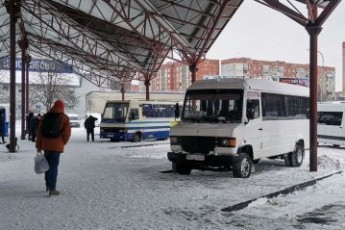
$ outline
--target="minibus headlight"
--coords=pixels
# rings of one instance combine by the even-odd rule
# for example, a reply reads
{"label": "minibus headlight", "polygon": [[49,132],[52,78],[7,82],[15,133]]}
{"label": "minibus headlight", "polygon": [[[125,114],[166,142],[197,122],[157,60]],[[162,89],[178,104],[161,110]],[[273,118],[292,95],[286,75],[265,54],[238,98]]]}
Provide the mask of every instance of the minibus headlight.
{"label": "minibus headlight", "polygon": [[218,141],[218,146],[221,147],[236,147],[236,138],[220,138]]}
{"label": "minibus headlight", "polygon": [[170,136],[170,144],[173,145],[178,145],[179,143],[179,138],[175,136]]}

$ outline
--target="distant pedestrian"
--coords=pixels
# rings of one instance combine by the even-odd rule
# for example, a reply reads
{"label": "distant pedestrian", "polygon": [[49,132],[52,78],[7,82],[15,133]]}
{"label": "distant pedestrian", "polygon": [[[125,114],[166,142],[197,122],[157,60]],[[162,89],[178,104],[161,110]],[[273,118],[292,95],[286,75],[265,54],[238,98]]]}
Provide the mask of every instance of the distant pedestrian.
{"label": "distant pedestrian", "polygon": [[31,120],[30,129],[31,127],[31,141],[34,142],[36,141],[37,133],[39,122],[41,118],[41,116],[39,113],[38,115],[33,117]]}
{"label": "distant pedestrian", "polygon": [[71,128],[69,118],[64,112],[64,104],[61,100],[57,100],[54,104],[50,111],[43,116],[39,122],[37,140],[36,144],[37,152],[41,152],[43,150],[49,165],[49,170],[45,174],[46,190],[49,194],[49,196],[61,194],[56,189],[57,178],[58,174],[58,169],[60,154],[64,151],[64,147],[69,140],[71,133]]}
{"label": "distant pedestrian", "polygon": [[4,137],[4,130],[5,126],[4,121],[4,116],[2,112],[0,112],[0,134],[2,138],[2,144],[5,144],[6,143]]}
{"label": "distant pedestrian", "polygon": [[27,121],[26,126],[27,124],[27,131],[26,129],[28,136],[28,140],[31,140],[32,138],[31,121],[34,116],[34,115],[31,111],[26,118],[26,123]]}
{"label": "distant pedestrian", "polygon": [[92,116],[92,115],[88,115],[90,116],[85,120],[84,125],[85,128],[87,133],[87,142],[89,142],[89,137],[91,134],[91,139],[93,143],[94,141],[94,135],[95,121],[99,119],[95,117]]}

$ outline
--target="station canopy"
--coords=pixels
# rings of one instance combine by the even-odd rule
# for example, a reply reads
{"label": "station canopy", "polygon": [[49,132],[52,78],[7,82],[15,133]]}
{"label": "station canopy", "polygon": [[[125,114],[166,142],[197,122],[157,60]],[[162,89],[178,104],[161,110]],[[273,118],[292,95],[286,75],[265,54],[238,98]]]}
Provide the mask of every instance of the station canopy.
{"label": "station canopy", "polygon": [[21,51],[18,41],[25,41],[20,44],[28,44],[27,53],[33,58],[45,58],[72,65],[75,73],[100,86],[107,80],[122,81],[131,80],[141,74],[152,74],[158,71],[165,58],[173,59],[177,56],[187,64],[196,57],[205,55],[244,0],[24,0],[0,0],[0,59],[10,56],[10,22],[9,5],[10,1],[15,1],[16,29],[16,56],[21,58]]}

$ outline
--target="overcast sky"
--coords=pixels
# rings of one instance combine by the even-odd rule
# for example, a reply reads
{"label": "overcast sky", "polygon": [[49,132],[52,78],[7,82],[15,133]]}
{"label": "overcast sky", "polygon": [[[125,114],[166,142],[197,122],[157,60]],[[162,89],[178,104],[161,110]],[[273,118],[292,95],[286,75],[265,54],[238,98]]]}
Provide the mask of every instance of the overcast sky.
{"label": "overcast sky", "polygon": [[[309,36],[306,30],[301,26],[286,16],[280,13],[251,0],[245,0],[240,8],[225,28],[211,48],[206,57],[210,59],[226,59],[236,57],[247,57],[255,59],[274,61],[276,60],[290,62],[305,64],[309,63]],[[343,0],[337,7],[324,24],[323,29],[319,36],[319,41],[318,50],[323,54],[324,64],[326,66],[336,67],[336,91],[342,90],[342,68],[341,64],[342,60],[341,52],[342,46],[342,42],[345,42],[345,26],[343,25],[345,21],[345,3]],[[322,56],[318,54],[319,65],[322,65]]]}

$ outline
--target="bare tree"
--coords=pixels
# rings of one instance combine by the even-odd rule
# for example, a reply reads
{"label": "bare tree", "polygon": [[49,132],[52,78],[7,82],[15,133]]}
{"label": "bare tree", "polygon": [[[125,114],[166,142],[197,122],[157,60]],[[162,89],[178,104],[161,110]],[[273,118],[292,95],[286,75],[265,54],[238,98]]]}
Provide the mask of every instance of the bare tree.
{"label": "bare tree", "polygon": [[75,93],[74,87],[71,84],[71,80],[59,73],[53,72],[41,72],[39,76],[38,82],[32,82],[30,86],[30,103],[29,101],[30,107],[39,104],[43,104],[47,111],[51,108],[54,102],[58,99],[63,100],[67,108],[71,109],[75,108],[78,103],[78,98]]}

